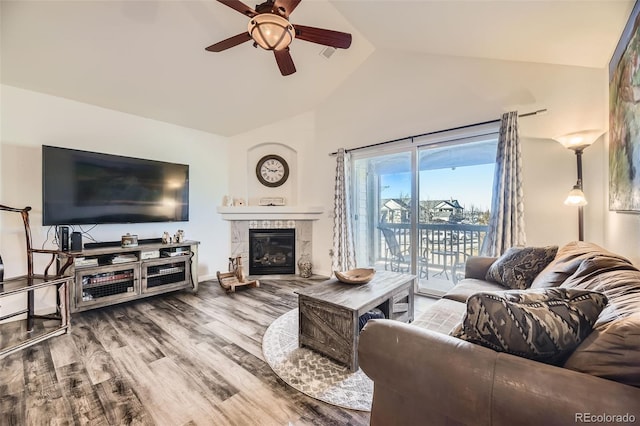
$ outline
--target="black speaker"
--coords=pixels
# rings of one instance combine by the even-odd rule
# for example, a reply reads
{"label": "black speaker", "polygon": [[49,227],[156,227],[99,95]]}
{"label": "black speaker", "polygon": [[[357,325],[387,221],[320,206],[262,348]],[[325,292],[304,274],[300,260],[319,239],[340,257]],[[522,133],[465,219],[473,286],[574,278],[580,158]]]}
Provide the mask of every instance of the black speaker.
{"label": "black speaker", "polygon": [[79,232],[73,232],[71,238],[71,250],[74,251],[81,251],[82,249],[82,234]]}
{"label": "black speaker", "polygon": [[59,226],[58,231],[59,249],[62,251],[69,251],[69,242],[70,237],[69,232],[69,227],[67,226]]}

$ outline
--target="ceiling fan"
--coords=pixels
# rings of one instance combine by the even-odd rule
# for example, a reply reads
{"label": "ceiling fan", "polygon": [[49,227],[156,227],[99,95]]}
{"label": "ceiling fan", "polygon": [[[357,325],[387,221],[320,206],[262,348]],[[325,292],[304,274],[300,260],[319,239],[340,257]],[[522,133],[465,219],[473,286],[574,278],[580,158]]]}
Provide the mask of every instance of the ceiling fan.
{"label": "ceiling fan", "polygon": [[292,25],[289,21],[289,16],[302,0],[268,0],[252,9],[239,0],[217,0],[252,19],[249,22],[247,31],[214,44],[206,48],[207,51],[220,52],[250,40],[254,40],[254,47],[261,47],[266,50],[272,50],[281,73],[285,76],[295,73],[296,69],[289,51],[289,45],[296,38],[306,41],[336,48],[346,49],[350,47],[352,38],[351,34],[342,32],[300,25]]}

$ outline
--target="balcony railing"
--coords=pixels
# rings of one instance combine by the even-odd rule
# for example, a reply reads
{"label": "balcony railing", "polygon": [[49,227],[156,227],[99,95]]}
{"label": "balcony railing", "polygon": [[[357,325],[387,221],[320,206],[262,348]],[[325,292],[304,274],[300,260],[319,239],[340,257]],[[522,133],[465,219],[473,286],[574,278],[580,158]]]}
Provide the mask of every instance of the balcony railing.
{"label": "balcony railing", "polygon": [[[427,278],[430,272],[441,271],[447,279],[457,281],[453,269],[457,267],[458,272],[463,272],[462,266],[469,256],[478,255],[488,229],[488,225],[420,223],[417,228],[418,250],[417,254],[418,264],[416,270],[423,278]],[[397,244],[396,249],[403,253],[404,261],[409,262],[411,249],[414,245],[411,240],[411,223],[384,223],[379,226],[393,231],[385,237],[381,229],[378,233],[379,243],[378,260],[388,265],[389,257],[394,250],[392,245]],[[396,241],[388,241],[392,234]]]}

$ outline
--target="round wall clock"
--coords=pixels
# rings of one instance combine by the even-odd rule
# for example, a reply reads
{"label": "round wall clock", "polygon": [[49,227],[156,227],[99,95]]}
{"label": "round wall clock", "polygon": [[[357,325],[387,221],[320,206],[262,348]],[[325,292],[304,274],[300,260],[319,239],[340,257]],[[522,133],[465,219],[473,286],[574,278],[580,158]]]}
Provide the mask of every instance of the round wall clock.
{"label": "round wall clock", "polygon": [[266,155],[259,160],[256,166],[256,175],[259,181],[264,185],[270,187],[277,187],[283,184],[287,181],[289,174],[289,167],[287,162],[281,157],[277,155]]}

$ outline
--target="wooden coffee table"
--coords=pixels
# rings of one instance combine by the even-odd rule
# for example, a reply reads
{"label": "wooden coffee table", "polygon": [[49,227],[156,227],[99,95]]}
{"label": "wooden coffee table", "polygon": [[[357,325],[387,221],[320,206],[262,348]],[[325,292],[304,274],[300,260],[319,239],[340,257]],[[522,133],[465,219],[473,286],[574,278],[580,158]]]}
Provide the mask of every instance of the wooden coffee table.
{"label": "wooden coffee table", "polygon": [[415,275],[404,274],[387,271],[378,271],[371,282],[358,285],[341,283],[335,278],[297,291],[299,298],[299,346],[311,348],[345,365],[353,371],[358,369],[357,351],[359,335],[359,317],[374,308],[379,308],[388,319],[409,322],[413,320],[414,312],[414,285]]}

